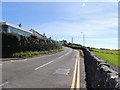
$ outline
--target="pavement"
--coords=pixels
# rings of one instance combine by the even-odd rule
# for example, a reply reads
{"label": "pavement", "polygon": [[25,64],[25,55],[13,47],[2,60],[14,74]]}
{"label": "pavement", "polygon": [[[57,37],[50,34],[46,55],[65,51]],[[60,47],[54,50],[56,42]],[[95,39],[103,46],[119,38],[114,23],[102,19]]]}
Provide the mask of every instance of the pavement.
{"label": "pavement", "polygon": [[1,59],[0,60],[1,61],[6,61],[17,60],[21,60],[21,58],[3,58]]}
{"label": "pavement", "polygon": [[[73,82],[75,63],[77,59],[76,59],[78,54],[79,56],[79,51],[75,50],[66,47],[65,46],[64,51],[58,52],[54,54],[48,55],[45,56],[28,59],[11,61],[5,62],[2,63],[2,83],[0,86],[0,87],[5,88],[71,88],[71,86]],[[81,87],[85,87],[85,80],[84,64],[82,60],[82,62],[80,61],[80,75],[83,73],[81,78],[81,75],[80,77],[80,83],[83,83],[79,86]],[[82,59],[82,57],[79,58],[81,58],[80,60]]]}

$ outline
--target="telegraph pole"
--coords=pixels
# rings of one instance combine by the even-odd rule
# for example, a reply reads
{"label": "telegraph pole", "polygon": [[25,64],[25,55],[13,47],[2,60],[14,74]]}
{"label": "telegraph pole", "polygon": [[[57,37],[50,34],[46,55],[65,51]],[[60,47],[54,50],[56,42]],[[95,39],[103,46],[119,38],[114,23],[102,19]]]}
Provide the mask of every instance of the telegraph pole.
{"label": "telegraph pole", "polygon": [[71,42],[73,45],[73,38],[72,36]]}
{"label": "telegraph pole", "polygon": [[83,34],[83,46],[85,46],[85,35],[82,31],[81,34]]}

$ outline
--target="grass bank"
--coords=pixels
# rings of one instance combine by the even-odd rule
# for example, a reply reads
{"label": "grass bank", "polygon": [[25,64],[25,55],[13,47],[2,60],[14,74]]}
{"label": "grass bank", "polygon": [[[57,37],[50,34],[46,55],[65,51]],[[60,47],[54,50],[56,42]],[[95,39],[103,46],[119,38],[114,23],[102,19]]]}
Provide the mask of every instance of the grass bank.
{"label": "grass bank", "polygon": [[109,54],[105,53],[97,52],[92,51],[92,52],[104,60],[118,67],[120,67],[120,65],[118,63],[118,55],[114,54],[111,54],[107,53]]}
{"label": "grass bank", "polygon": [[52,54],[57,52],[64,51],[63,47],[62,49],[53,50],[49,51],[35,52],[30,51],[24,52],[14,53],[12,56],[15,58],[28,58],[39,55]]}

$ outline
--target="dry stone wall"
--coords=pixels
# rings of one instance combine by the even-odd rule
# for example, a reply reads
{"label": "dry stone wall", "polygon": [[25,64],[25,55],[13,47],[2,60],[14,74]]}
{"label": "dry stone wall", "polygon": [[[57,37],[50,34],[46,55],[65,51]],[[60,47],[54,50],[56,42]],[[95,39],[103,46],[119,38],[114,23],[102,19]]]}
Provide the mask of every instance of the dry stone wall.
{"label": "dry stone wall", "polygon": [[86,78],[87,86],[88,90],[90,88],[103,88],[101,89],[106,88],[106,89],[109,88],[111,90],[116,90],[120,89],[120,81],[118,72],[117,72],[110,68],[110,65],[105,61],[101,59],[97,56],[89,51],[88,49],[82,48],[81,49],[83,50],[84,54],[85,69],[86,73]]}

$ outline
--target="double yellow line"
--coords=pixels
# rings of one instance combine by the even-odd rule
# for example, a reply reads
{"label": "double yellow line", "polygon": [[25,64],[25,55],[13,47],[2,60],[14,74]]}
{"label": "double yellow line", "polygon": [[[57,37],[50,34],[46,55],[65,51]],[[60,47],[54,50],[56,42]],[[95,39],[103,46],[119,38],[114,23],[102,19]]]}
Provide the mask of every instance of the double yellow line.
{"label": "double yellow line", "polygon": [[79,53],[76,57],[75,68],[74,69],[73,78],[71,86],[71,90],[78,89],[80,89],[80,57]]}

